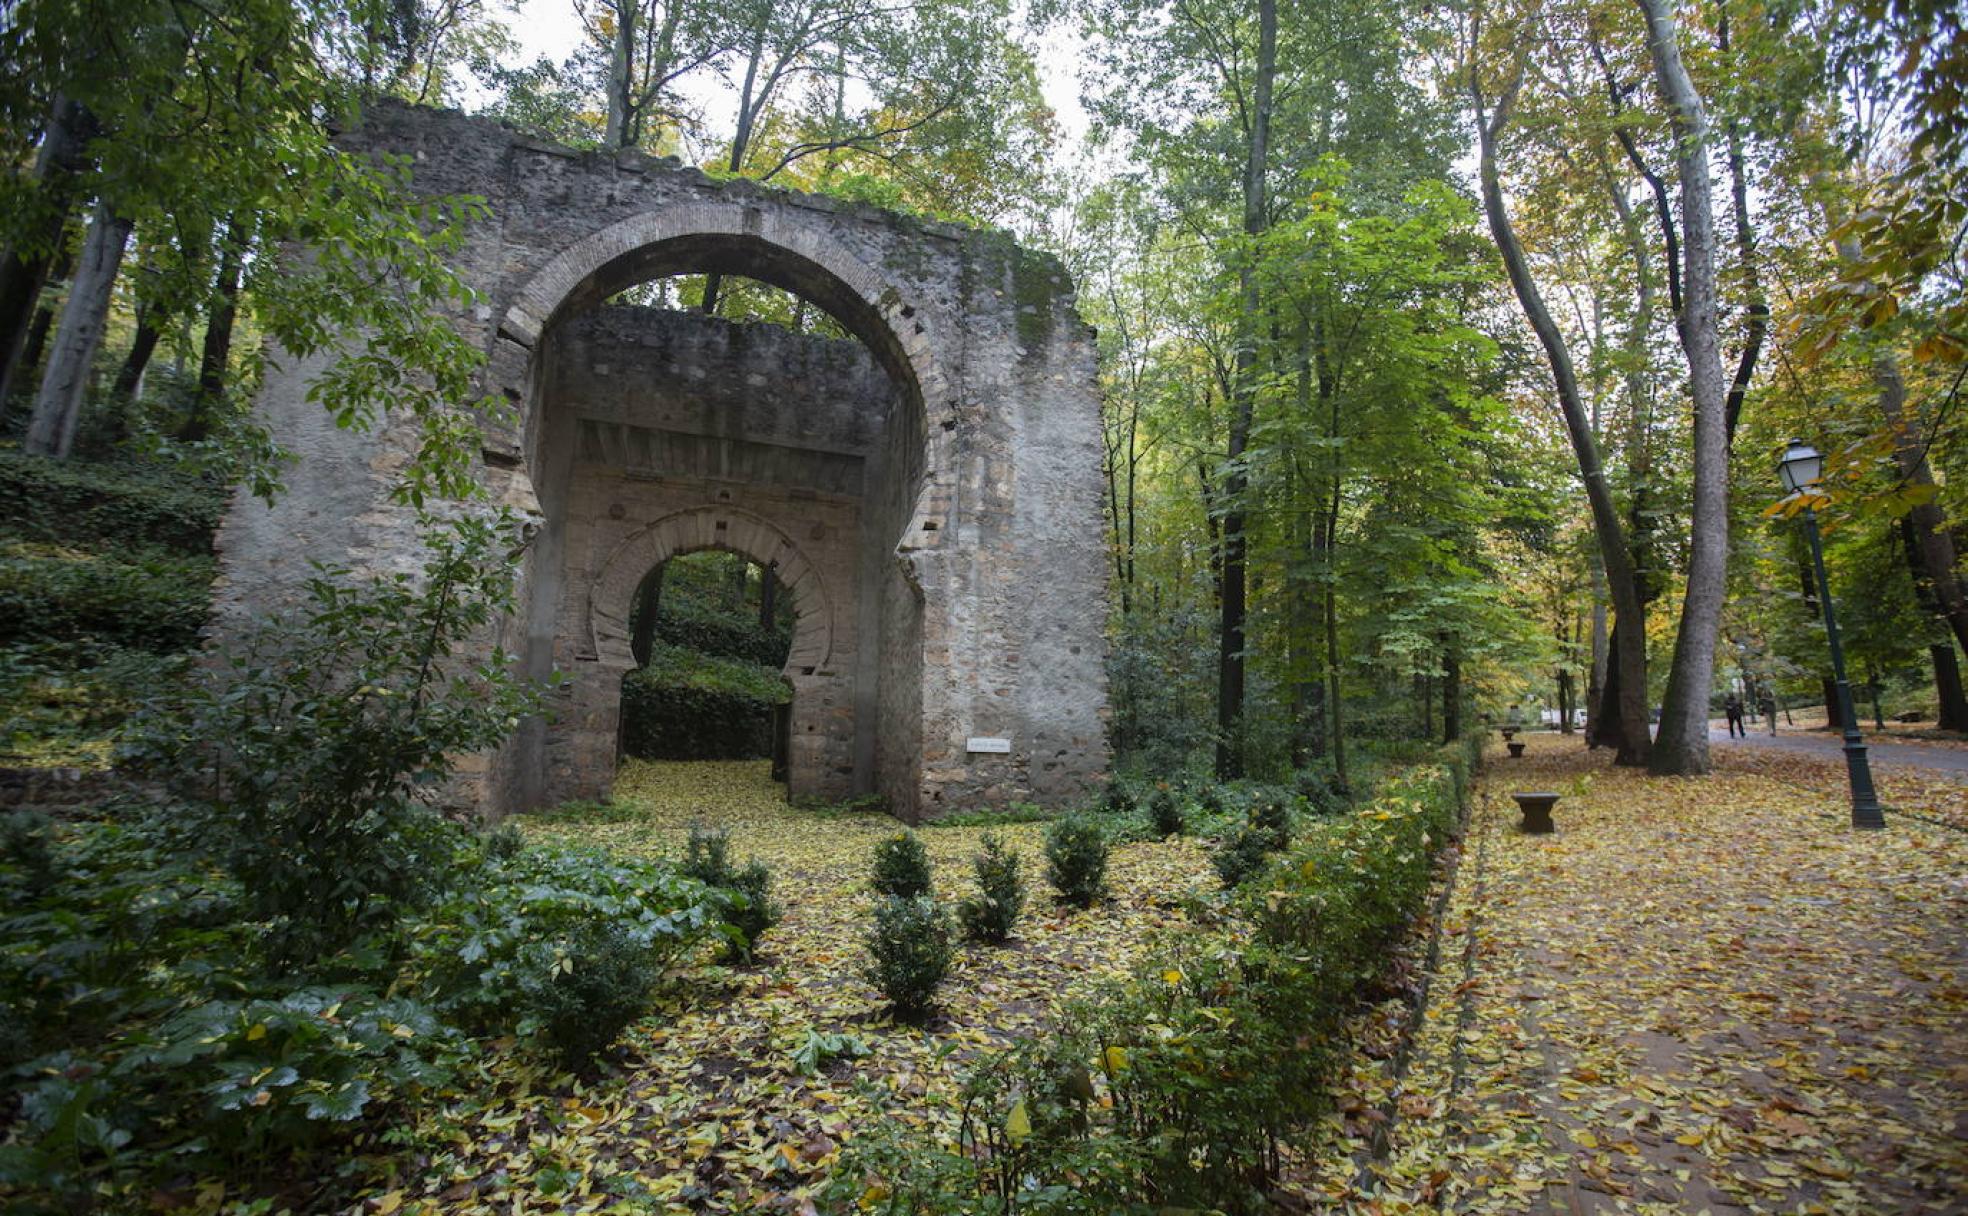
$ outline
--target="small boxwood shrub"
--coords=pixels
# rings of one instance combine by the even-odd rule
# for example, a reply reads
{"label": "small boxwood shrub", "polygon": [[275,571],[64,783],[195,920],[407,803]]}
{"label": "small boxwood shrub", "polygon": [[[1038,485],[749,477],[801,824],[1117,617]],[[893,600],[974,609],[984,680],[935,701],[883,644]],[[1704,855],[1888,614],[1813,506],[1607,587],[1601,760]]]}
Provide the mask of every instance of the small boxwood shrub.
{"label": "small boxwood shrub", "polygon": [[1156,787],[1147,799],[1151,825],[1156,835],[1162,838],[1179,835],[1186,829],[1186,819],[1181,801],[1176,792],[1165,783]]}
{"label": "small boxwood shrub", "polygon": [[712,829],[700,823],[692,825],[681,872],[711,887],[727,890],[740,897],[733,901],[726,919],[739,936],[732,941],[730,954],[748,961],[754,956],[760,937],[782,919],[782,911],[772,898],[770,869],[756,858],[740,866],[731,860],[728,831],[723,828]]}
{"label": "small boxwood shrub", "polygon": [[869,887],[879,897],[905,899],[929,896],[932,890],[932,865],[922,841],[913,832],[905,831],[882,839],[875,847]]}
{"label": "small boxwood shrub", "polygon": [[1097,820],[1086,816],[1072,816],[1055,822],[1047,831],[1045,848],[1048,865],[1047,878],[1062,901],[1077,907],[1089,907],[1104,895],[1109,846],[1105,830]]}
{"label": "small boxwood shrub", "polygon": [[530,1015],[538,1021],[538,1038],[570,1069],[583,1069],[649,1008],[652,990],[661,975],[654,956],[619,925],[592,921],[582,923],[565,943],[563,960],[549,980],[534,991]]}
{"label": "small boxwood shrub", "polygon": [[874,923],[867,941],[869,961],[863,975],[888,1000],[897,1018],[917,1021],[933,1008],[936,991],[952,966],[955,948],[949,920],[941,908],[928,896],[884,897],[876,902]]}
{"label": "small boxwood shrub", "polygon": [[1266,789],[1255,794],[1250,805],[1249,818],[1250,828],[1264,834],[1269,848],[1275,851],[1286,849],[1291,842],[1293,827],[1289,801],[1281,791]]}
{"label": "small boxwood shrub", "polygon": [[1212,864],[1226,889],[1242,885],[1261,870],[1274,851],[1271,834],[1251,824],[1246,824],[1220,844],[1211,857]]}
{"label": "small boxwood shrub", "polygon": [[972,862],[980,894],[962,902],[957,910],[959,919],[967,939],[992,944],[1001,944],[1008,940],[1022,910],[1026,898],[1019,854],[1007,848],[996,834],[985,834],[981,850]]}
{"label": "small boxwood shrub", "polygon": [[1424,902],[1435,849],[1454,831],[1475,758],[1467,746],[1442,749],[1439,762],[1397,774],[1361,812],[1307,830],[1280,865],[1237,897],[1237,918],[1250,932],[1183,940],[1144,960],[1132,977],[1065,1011],[1052,1035],[980,1062],[966,1086],[962,1145],[924,1144],[920,1132],[901,1123],[868,1129],[846,1153],[827,1197],[852,1200],[878,1184],[906,1203],[888,1210],[930,1214],[1039,1210],[1036,1195],[1070,1195],[1077,1211],[1177,1210],[1262,1211],[1280,1159],[1278,1148],[1324,1113],[1330,1098],[1329,1073],[1360,992],[1385,964],[1389,944],[1408,927]]}

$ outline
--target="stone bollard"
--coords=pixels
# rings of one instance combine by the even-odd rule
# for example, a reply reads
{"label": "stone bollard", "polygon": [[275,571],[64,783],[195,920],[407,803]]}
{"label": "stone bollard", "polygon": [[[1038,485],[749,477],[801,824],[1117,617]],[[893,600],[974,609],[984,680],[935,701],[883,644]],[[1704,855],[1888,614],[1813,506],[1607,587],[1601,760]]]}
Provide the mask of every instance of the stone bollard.
{"label": "stone bollard", "polygon": [[1511,796],[1518,804],[1522,813],[1521,829],[1530,834],[1548,834],[1556,831],[1551,815],[1552,808],[1561,795],[1556,793],[1535,792],[1531,793],[1515,793]]}
{"label": "stone bollard", "polygon": [[1511,758],[1522,758],[1526,747],[1525,743],[1512,741],[1507,744]]}

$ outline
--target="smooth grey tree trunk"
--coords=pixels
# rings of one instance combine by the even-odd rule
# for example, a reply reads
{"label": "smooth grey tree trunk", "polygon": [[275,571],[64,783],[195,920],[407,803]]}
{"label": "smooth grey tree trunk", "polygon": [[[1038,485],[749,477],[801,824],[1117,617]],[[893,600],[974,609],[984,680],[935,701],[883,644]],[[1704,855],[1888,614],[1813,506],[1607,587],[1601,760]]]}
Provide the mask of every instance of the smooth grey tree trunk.
{"label": "smooth grey tree trunk", "polygon": [[1693,495],[1687,581],[1660,724],[1649,767],[1657,775],[1697,775],[1709,772],[1708,724],[1716,642],[1725,597],[1729,541],[1728,488],[1727,380],[1721,362],[1712,196],[1708,157],[1709,127],[1705,109],[1682,62],[1673,15],[1663,0],[1636,0],[1646,18],[1656,79],[1669,111],[1680,178],[1684,299],[1676,323],[1689,371],[1693,408]]}
{"label": "smooth grey tree trunk", "polygon": [[1625,532],[1616,507],[1565,340],[1547,308],[1505,204],[1496,157],[1497,135],[1506,126],[1522,81],[1522,61],[1492,111],[1478,76],[1473,48],[1481,39],[1473,29],[1466,70],[1479,139],[1479,173],[1484,211],[1518,301],[1548,358],[1561,411],[1580,468],[1616,618],[1612,636],[1614,661],[1607,684],[1617,686],[1620,732],[1618,764],[1646,765],[1652,743],[1646,704],[1645,643],[1640,590]]}
{"label": "smooth grey tree trunk", "polygon": [[33,179],[42,195],[43,211],[34,231],[0,258],[0,399],[6,398],[20,384],[33,361],[23,357],[38,299],[49,278],[51,266],[60,261],[76,187],[92,123],[81,105],[62,95],[53,104],[33,171]]}
{"label": "smooth grey tree trunk", "polygon": [[113,288],[132,226],[131,220],[115,215],[106,203],[97,203],[57,333],[37,395],[23,445],[28,453],[63,458],[70,453],[93,360],[103,335]]}

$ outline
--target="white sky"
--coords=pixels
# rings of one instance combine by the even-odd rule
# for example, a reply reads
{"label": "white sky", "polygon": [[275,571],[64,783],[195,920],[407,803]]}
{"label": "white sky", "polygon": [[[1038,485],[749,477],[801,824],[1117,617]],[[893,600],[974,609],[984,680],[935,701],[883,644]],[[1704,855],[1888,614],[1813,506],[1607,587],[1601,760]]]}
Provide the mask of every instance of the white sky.
{"label": "white sky", "polygon": [[[1044,95],[1059,121],[1062,138],[1055,155],[1066,156],[1083,142],[1089,121],[1080,103],[1077,76],[1080,42],[1076,29],[1054,28],[1035,47]],[[542,55],[559,65],[580,45],[585,32],[570,0],[514,0],[511,31],[522,49],[521,62],[529,63]],[[712,114],[729,113],[730,106],[717,104],[725,87],[709,74],[701,74],[689,82],[687,91]]]}

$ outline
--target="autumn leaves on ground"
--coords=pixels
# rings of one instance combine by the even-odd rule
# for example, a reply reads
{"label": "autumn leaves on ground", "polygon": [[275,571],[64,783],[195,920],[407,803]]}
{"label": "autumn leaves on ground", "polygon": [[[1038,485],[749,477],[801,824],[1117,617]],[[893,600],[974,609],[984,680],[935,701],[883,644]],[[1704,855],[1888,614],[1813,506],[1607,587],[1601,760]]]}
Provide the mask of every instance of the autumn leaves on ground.
{"label": "autumn leaves on ground", "polygon": [[[1719,775],[1700,784],[1617,771],[1570,740],[1537,736],[1525,761],[1491,758],[1463,845],[1438,884],[1442,916],[1423,922],[1405,949],[1413,968],[1403,993],[1361,1014],[1352,1064],[1334,1079],[1334,1115],[1300,1144],[1279,1201],[1314,1210],[1947,1212],[1968,1200],[1968,961],[1961,932],[1968,919],[1968,787],[1910,772],[1882,775],[1893,814],[1884,833],[1856,835],[1841,820],[1842,770],[1814,759],[1718,748]],[[692,819],[709,816],[729,827],[737,850],[770,863],[787,912],[754,964],[686,982],[629,1036],[602,1080],[585,1085],[505,1059],[485,1088],[422,1116],[418,1170],[379,1184],[366,1211],[800,1210],[870,1112],[882,1107],[941,1135],[966,1061],[1033,1030],[1067,994],[1128,967],[1153,930],[1181,926],[1187,895],[1216,888],[1203,847],[1183,839],[1118,847],[1107,905],[1069,913],[1038,899],[1008,948],[967,947],[926,1027],[893,1026],[858,972],[867,917],[866,858],[892,820],[787,809],[757,763],[635,767],[612,809],[532,820],[528,832],[648,854],[677,851]],[[945,897],[966,893],[981,828],[937,828],[924,833]],[[1555,836],[1521,835],[1508,792],[1535,787],[1560,792]],[[1038,868],[1039,828],[997,827]]]}

